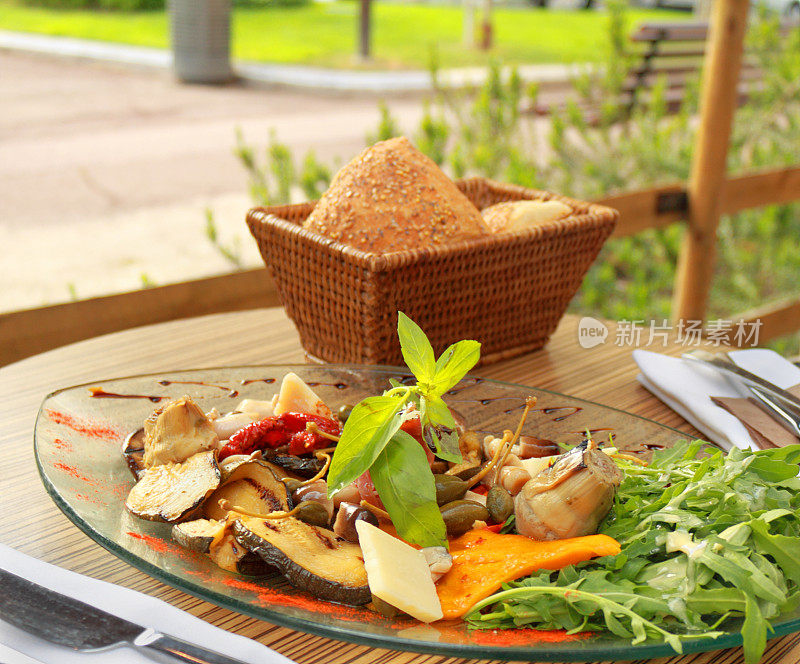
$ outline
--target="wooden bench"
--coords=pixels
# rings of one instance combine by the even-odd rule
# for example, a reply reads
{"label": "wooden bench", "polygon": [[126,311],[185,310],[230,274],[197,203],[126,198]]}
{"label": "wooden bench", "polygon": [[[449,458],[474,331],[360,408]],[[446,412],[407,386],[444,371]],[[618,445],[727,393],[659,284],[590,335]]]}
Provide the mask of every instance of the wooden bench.
{"label": "wooden bench", "polygon": [[[668,112],[674,113],[678,110],[685,99],[688,87],[698,75],[703,63],[708,27],[708,23],[644,23],[630,35],[631,47],[629,54],[634,61],[622,86],[619,104],[623,117],[629,116],[635,109],[645,107],[651,102],[654,89],[661,79],[665,81],[664,99]],[[758,77],[759,71],[752,57],[744,57],[738,100],[740,105],[746,100],[748,89]],[[547,115],[565,109],[567,100],[553,104],[538,104],[531,110],[539,115]],[[578,103],[589,124],[596,124],[599,119],[598,109],[584,103]]]}

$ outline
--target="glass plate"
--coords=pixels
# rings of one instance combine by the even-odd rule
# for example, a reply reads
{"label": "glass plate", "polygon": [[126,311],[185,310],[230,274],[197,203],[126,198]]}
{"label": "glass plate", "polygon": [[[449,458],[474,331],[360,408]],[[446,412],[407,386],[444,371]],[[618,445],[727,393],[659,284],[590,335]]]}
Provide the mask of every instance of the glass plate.
{"label": "glass plate", "polygon": [[[134,481],[120,452],[124,435],[139,428],[158,403],[188,394],[206,411],[215,406],[222,413],[230,411],[242,398],[270,399],[286,372],[295,371],[333,408],[383,391],[392,377],[402,380],[411,377],[401,368],[383,367],[303,366],[256,366],[195,370],[106,380],[60,390],[45,398],[35,426],[35,454],[44,486],[59,508],[86,534],[126,562],[168,584],[200,598],[259,619],[309,633],[385,648],[466,657],[548,661],[569,661],[638,659],[675,654],[667,645],[650,641],[635,646],[610,634],[566,638],[562,633],[521,630],[491,632],[469,631],[460,623],[425,625],[409,619],[388,619],[367,610],[320,601],[289,586],[281,577],[254,579],[223,571],[202,554],[189,551],[170,540],[170,525],[140,520],[126,512],[123,501]],[[617,446],[637,450],[667,446],[684,436],[679,432],[626,412],[551,392],[475,377],[467,377],[445,396],[451,406],[462,413],[472,428],[493,434],[514,427],[527,395],[534,394],[539,400],[527,423],[526,433],[565,444],[579,443],[588,428],[602,443],[612,433]],[[742,645],[736,623],[729,624],[730,632],[720,638],[689,641],[684,646],[686,653]],[[800,629],[800,612],[775,621],[775,637]]]}

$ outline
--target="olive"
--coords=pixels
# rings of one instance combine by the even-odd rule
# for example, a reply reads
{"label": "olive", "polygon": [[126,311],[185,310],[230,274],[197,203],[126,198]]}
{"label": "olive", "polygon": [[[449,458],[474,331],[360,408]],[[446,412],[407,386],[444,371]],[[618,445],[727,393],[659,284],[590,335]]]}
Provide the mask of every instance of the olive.
{"label": "olive", "polygon": [[441,474],[434,474],[437,505],[442,506],[453,501],[462,499],[468,489],[467,483],[461,479],[453,475]]}
{"label": "olive", "polygon": [[290,495],[303,486],[303,480],[292,478],[287,477],[282,480],[286,487],[287,491]]}
{"label": "olive", "polygon": [[337,414],[338,419],[343,423],[345,423],[349,417],[354,407],[352,404],[344,404],[338,409]]}
{"label": "olive", "polygon": [[514,503],[510,494],[506,489],[499,485],[494,485],[489,489],[486,499],[486,507],[492,519],[497,523],[504,523],[514,511]]}
{"label": "olive", "polygon": [[328,512],[323,505],[315,501],[307,501],[299,504],[297,511],[294,516],[300,520],[312,525],[323,527],[327,527],[329,523],[329,517]]}
{"label": "olive", "polygon": [[490,517],[488,510],[478,502],[466,500],[456,500],[445,505],[441,508],[441,512],[446,528],[448,536],[456,537],[466,532],[472,528],[475,521],[487,521]]}
{"label": "olive", "polygon": [[335,534],[343,539],[354,543],[358,543],[358,534],[356,528],[356,522],[362,520],[366,521],[375,526],[379,525],[378,518],[370,511],[354,503],[342,502],[339,507],[333,529]]}

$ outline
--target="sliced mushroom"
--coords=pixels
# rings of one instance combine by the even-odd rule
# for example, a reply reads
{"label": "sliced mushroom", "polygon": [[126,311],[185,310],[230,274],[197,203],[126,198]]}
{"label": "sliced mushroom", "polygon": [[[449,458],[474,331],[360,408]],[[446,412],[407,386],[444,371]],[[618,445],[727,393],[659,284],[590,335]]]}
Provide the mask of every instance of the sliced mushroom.
{"label": "sliced mushroom", "polygon": [[190,519],[201,506],[206,498],[217,488],[220,482],[220,473],[215,457],[215,453],[210,451],[195,454],[183,463],[167,463],[148,468],[137,483],[131,490],[126,501],[126,508],[135,515],[148,520],[171,522],[177,522]]}
{"label": "sliced mushroom", "polygon": [[354,543],[358,543],[358,535],[356,527],[356,522],[360,520],[365,520],[376,526],[379,525],[378,518],[370,511],[356,503],[342,502],[339,507],[333,528],[335,535],[347,541]]}
{"label": "sliced mushroom", "polygon": [[144,423],[144,463],[147,468],[169,463],[181,463],[197,453],[218,448],[219,439],[206,415],[190,397],[184,396],[155,411]]}
{"label": "sliced mushroom", "polygon": [[271,520],[242,516],[233,523],[232,530],[237,541],[268,563],[278,568],[294,586],[304,590],[321,599],[353,605],[365,604],[372,600],[360,546],[339,540],[332,531],[308,524],[291,517]]}

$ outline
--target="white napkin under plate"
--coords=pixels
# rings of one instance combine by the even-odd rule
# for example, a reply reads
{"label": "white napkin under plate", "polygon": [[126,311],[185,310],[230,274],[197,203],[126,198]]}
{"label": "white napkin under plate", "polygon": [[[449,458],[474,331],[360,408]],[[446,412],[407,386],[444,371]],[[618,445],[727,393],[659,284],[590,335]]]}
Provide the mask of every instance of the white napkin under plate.
{"label": "white napkin under plate", "polygon": [[[712,402],[711,397],[741,397],[742,393],[720,373],[682,359],[638,349],[633,351],[633,358],[640,370],[637,380],[652,393],[723,449],[728,450],[734,447],[758,449],[751,436],[741,422],[732,414]],[[800,384],[800,368],[773,351],[765,349],[750,349],[728,352],[729,356],[736,364],[784,389]]]}
{"label": "white napkin under plate", "polygon": [[[156,598],[126,588],[78,574],[33,558],[0,544],[0,567],[12,573],[35,582],[57,592],[79,600],[127,620],[251,664],[294,664],[288,658],[251,639],[228,632]],[[84,653],[52,644],[4,622],[0,614],[0,643],[47,664],[88,664],[95,662],[105,664],[153,664],[153,660],[126,646],[96,653]],[[13,664],[15,655],[4,648],[2,661],[6,664]],[[19,657],[17,661],[30,662],[27,658]]]}

